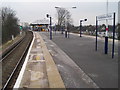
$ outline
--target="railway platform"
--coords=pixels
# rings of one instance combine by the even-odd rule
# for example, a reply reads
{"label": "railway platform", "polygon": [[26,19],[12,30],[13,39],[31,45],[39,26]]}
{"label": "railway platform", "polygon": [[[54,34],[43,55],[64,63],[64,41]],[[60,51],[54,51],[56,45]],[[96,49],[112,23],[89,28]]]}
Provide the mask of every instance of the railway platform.
{"label": "railway platform", "polygon": [[19,75],[14,86],[14,88],[65,88],[64,84],[61,77],[55,64],[52,57],[49,52],[45,44],[45,43],[42,38],[37,32],[33,32],[34,36],[27,55],[24,63],[21,70]]}

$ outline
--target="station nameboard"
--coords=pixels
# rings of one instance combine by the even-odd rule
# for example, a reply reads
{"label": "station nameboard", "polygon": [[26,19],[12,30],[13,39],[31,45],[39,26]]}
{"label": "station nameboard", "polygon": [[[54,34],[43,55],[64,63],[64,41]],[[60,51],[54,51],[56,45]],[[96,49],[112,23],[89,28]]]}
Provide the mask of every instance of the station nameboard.
{"label": "station nameboard", "polygon": [[50,24],[50,23],[49,19],[39,19],[41,20],[37,20],[33,22],[31,23],[33,24]]}
{"label": "station nameboard", "polygon": [[24,28],[21,26],[19,26],[20,30],[22,30]]}
{"label": "station nameboard", "polygon": [[104,20],[109,19],[113,19],[113,13],[109,13],[111,14],[106,14],[98,16],[97,15],[97,20]]}

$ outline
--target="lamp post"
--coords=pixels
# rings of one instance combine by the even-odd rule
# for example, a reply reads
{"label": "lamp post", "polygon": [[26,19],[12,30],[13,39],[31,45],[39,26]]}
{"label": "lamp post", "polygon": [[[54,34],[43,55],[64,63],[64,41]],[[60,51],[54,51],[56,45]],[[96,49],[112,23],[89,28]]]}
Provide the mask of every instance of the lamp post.
{"label": "lamp post", "polygon": [[80,37],[83,37],[81,36],[82,32],[82,23],[83,21],[87,21],[87,19],[83,19],[85,20],[80,20]]}
{"label": "lamp post", "polygon": [[[106,55],[108,52],[108,20],[106,18],[106,26],[105,39],[105,51],[104,49]],[[108,16],[108,0],[107,0],[106,7],[106,12]]]}
{"label": "lamp post", "polygon": [[52,29],[51,24],[52,24],[51,20],[51,16],[48,14],[46,14],[47,18],[50,18],[50,40],[52,40]]}

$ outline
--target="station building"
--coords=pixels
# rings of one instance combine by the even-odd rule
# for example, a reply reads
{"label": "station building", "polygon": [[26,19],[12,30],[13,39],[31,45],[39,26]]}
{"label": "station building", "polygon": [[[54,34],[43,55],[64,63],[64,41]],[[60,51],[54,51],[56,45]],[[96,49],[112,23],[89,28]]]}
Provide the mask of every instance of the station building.
{"label": "station building", "polygon": [[47,19],[40,19],[42,20],[37,20],[34,22],[30,24],[32,30],[35,31],[49,31],[49,20]]}

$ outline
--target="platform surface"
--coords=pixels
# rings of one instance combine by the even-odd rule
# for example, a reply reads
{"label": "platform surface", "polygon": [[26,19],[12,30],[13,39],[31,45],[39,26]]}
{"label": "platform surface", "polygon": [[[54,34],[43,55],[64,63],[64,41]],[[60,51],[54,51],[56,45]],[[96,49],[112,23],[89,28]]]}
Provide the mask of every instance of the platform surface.
{"label": "platform surface", "polygon": [[[25,72],[24,73],[22,76],[22,78],[20,82],[19,88],[65,88],[64,84],[59,73],[57,68],[48,50],[41,36],[37,32],[33,32],[34,34],[34,38],[32,47],[29,54],[28,56],[27,54],[28,58],[27,63],[24,71],[22,71],[19,73],[23,72],[21,73]],[[20,80],[18,75],[18,79],[16,80]],[[17,82],[16,83],[17,85]]]}

